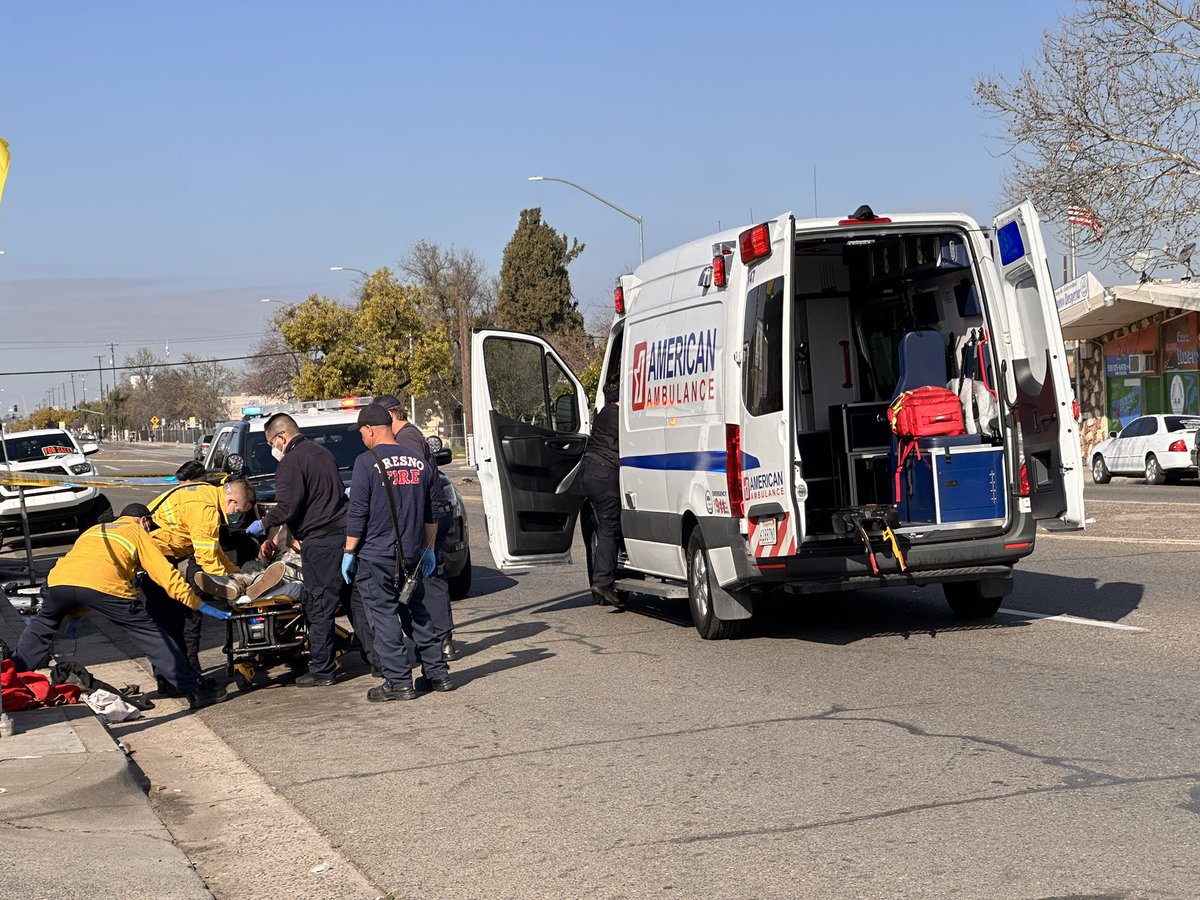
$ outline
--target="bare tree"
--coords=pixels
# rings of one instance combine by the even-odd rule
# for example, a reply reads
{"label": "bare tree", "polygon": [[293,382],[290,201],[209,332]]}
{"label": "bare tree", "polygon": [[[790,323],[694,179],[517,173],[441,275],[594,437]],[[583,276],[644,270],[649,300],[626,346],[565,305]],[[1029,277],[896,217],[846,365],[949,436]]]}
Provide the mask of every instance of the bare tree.
{"label": "bare tree", "polygon": [[443,380],[445,392],[462,406],[467,432],[473,431],[473,413],[470,394],[471,369],[470,365],[471,331],[480,318],[490,315],[495,299],[495,282],[488,274],[484,263],[469,250],[452,248],[446,249],[422,239],[414,245],[408,256],[399,263],[401,270],[413,278],[431,300],[442,322],[448,324],[453,340],[456,366],[452,378]]}
{"label": "bare tree", "polygon": [[1080,250],[1101,261],[1121,260],[1162,240],[1176,247],[1195,238],[1200,218],[1200,32],[1200,3],[1184,4],[1167,0],[1083,0],[1074,14],[1060,19],[1055,30],[1045,32],[1039,57],[1013,77],[983,76],[975,81],[976,103],[1005,122],[1012,167],[1004,183],[1009,199],[1031,197],[1044,213],[1066,219],[1067,208],[1082,207],[1102,224],[1094,230],[1081,230]]}
{"label": "bare tree", "polygon": [[300,376],[303,357],[300,353],[291,351],[280,332],[273,327],[256,341],[251,348],[251,354],[255,357],[244,365],[240,384],[241,390],[250,395],[288,400],[295,399],[293,381]]}

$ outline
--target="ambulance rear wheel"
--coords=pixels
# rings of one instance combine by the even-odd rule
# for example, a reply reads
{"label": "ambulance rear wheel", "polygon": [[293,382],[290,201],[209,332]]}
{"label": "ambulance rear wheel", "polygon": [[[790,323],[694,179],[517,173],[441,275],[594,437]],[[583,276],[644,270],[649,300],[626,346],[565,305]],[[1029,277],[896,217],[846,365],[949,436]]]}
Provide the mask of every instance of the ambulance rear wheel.
{"label": "ambulance rear wheel", "polygon": [[950,608],[957,617],[963,619],[984,619],[993,617],[1000,607],[1003,597],[984,596],[981,581],[962,581],[960,582],[947,582],[942,585],[944,594]]}
{"label": "ambulance rear wheel", "polygon": [[688,601],[693,621],[700,636],[706,640],[719,640],[733,638],[741,628],[742,620],[724,621],[716,616],[713,601],[714,590],[722,590],[713,579],[709,558],[700,531],[697,527],[692,533],[688,546]]}

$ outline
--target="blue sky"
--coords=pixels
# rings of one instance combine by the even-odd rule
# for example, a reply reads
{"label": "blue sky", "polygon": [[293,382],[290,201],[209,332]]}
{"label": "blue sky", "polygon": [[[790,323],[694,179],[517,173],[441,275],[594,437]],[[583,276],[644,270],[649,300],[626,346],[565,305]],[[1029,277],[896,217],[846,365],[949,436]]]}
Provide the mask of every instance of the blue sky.
{"label": "blue sky", "polygon": [[[472,249],[495,271],[523,207],[541,206],[547,222],[588,245],[571,270],[575,293],[588,313],[607,307],[614,277],[637,263],[637,225],[567,186],[526,181],[535,173],[573,180],[644,218],[647,256],[714,230],[792,210],[804,217],[817,212],[840,215],[867,201],[879,212],[955,209],[989,221],[997,206],[1001,172],[999,125],[972,106],[972,79],[981,72],[1011,73],[1037,53],[1042,31],[1072,7],[1061,0],[949,5],[912,2],[804,3],[316,3],[278,2],[72,4],[6,1],[0,31],[0,135],[11,143],[12,163],[0,210],[1,371],[79,366],[93,397],[100,342],[117,341],[117,361],[140,345],[221,356],[243,354],[272,309],[260,296],[292,301],[314,292],[348,298],[354,275],[328,271],[337,264],[369,270],[394,263],[419,239]],[[64,376],[0,377],[0,403],[36,406]]]}

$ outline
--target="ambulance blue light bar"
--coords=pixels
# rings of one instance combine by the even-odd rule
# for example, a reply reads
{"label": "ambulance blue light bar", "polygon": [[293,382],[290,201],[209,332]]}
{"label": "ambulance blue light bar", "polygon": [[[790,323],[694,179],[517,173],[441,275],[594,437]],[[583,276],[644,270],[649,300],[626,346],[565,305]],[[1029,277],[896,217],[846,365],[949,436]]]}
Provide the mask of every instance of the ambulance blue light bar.
{"label": "ambulance blue light bar", "polygon": [[262,406],[243,406],[241,409],[242,414],[248,416],[256,416],[262,414]]}

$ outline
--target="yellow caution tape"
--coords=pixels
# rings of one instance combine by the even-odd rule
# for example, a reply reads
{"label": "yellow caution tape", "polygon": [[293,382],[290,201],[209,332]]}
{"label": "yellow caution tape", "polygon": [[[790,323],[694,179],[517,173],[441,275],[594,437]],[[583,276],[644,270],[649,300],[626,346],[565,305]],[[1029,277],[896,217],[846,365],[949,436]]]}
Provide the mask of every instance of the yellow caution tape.
{"label": "yellow caution tape", "polygon": [[33,487],[120,487],[157,486],[177,484],[179,480],[173,475],[110,476],[88,475],[82,477],[73,475],[22,471],[9,471],[0,467],[0,484],[10,486]]}

